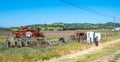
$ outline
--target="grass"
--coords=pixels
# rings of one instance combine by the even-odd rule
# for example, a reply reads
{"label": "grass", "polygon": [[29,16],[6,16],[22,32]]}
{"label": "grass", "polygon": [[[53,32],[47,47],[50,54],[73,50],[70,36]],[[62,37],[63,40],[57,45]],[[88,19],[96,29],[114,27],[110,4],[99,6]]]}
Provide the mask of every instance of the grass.
{"label": "grass", "polygon": [[[18,62],[22,62],[20,61],[25,62],[34,62],[39,60],[43,60],[41,61],[46,60],[56,57],[60,57],[60,56],[72,53],[75,53],[77,51],[83,50],[83,46],[86,44],[82,44],[75,41],[72,41],[74,42],[63,44],[61,44],[57,46],[54,46],[46,48],[40,48],[34,47],[30,48],[26,47],[22,48],[12,48],[2,47],[0,51],[0,59],[1,57],[0,61],[7,62],[7,61]],[[89,45],[86,47],[89,48],[91,46],[93,46],[93,44]],[[19,60],[14,60],[17,58],[19,58]],[[5,49],[2,49],[3,48]]]}
{"label": "grass", "polygon": [[113,60],[109,61],[111,62],[115,62],[120,59],[120,54],[116,54]]}
{"label": "grass", "polygon": [[90,53],[92,54],[87,54],[83,57],[81,57],[75,61],[80,62],[94,62],[94,60],[96,60],[100,58],[100,57],[104,57],[104,56],[113,54],[114,53],[118,50],[120,49],[119,47],[120,47],[119,43],[120,45],[120,41],[118,44],[113,44],[115,45],[105,47],[103,50],[96,52]]}
{"label": "grass", "polygon": [[[14,61],[16,62],[16,60],[13,60],[17,58],[15,57],[17,57],[21,60],[19,61],[17,60],[17,62],[20,62],[21,62],[22,59],[22,62],[26,62],[34,61],[41,60],[46,60],[50,59],[54,57],[58,57],[64,55],[72,53],[74,53],[78,50],[82,50],[82,46],[84,46],[82,44],[74,43],[70,44],[66,44],[53,47],[45,48],[47,49],[39,48],[7,48],[7,49],[0,52],[0,56],[1,54],[0,58],[2,58],[0,61],[6,62],[6,61],[4,58],[8,59],[6,60]],[[13,57],[8,57],[11,56]],[[70,48],[71,47],[73,48]],[[75,52],[72,52],[73,51]]]}
{"label": "grass", "polygon": [[120,34],[116,34],[111,36],[105,37],[103,37],[101,41],[101,43],[109,42],[110,41],[115,40],[120,38]]}
{"label": "grass", "polygon": [[5,37],[6,36],[0,36],[0,42],[4,42],[6,40]]}
{"label": "grass", "polygon": [[[2,44],[5,39],[5,37],[0,37],[0,61],[5,62],[35,62],[39,60],[44,61],[44,60],[48,60],[55,57],[59,57],[65,55],[77,52],[78,51],[80,51],[91,47],[95,45],[93,44],[89,44],[79,43],[75,41],[69,43],[63,44],[57,45],[59,46],[54,46],[46,48],[40,48],[34,47],[28,48],[30,47],[18,48],[8,48],[2,45]],[[93,55],[89,54],[91,55],[85,55],[86,58],[82,57],[83,58],[79,60],[79,59],[77,60],[78,62],[82,60],[84,62],[84,60],[89,60],[87,61],[94,59],[95,59],[95,57],[102,57],[100,56],[102,55],[97,56],[95,55],[100,54],[98,53],[100,52],[96,53]],[[46,37],[46,39],[49,43],[49,41],[54,39],[55,43],[56,42],[58,41],[58,37]],[[112,39],[110,40],[118,39],[120,36],[116,35],[115,35],[111,37],[107,37],[107,39]],[[114,52],[116,49],[116,47],[114,51],[114,48],[112,51],[110,50],[106,51],[108,52]],[[102,41],[103,43],[108,40],[104,39]],[[105,51],[100,51],[103,52],[102,54],[103,56]],[[110,49],[110,47],[106,47],[109,49]],[[92,56],[96,56],[94,57],[90,57]]]}
{"label": "grass", "polygon": [[[110,55],[114,53],[118,50],[120,50],[119,46],[120,48],[120,42],[117,42],[117,43],[107,46],[101,50],[87,54],[86,54],[83,56],[77,58],[71,59],[66,59],[63,61],[72,62],[93,62],[98,59],[105,56]],[[113,62],[119,59],[120,58],[120,54],[117,54],[114,59]],[[115,39],[117,38],[112,37]],[[114,36],[117,37],[119,36]],[[61,60],[61,62],[62,62],[62,61]]]}

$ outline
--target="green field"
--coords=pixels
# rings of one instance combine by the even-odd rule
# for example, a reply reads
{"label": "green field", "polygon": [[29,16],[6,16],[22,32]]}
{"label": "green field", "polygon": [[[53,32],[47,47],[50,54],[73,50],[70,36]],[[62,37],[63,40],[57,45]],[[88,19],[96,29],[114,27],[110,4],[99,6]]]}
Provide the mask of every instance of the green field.
{"label": "green field", "polygon": [[[53,46],[45,48],[31,47],[14,48],[8,48],[3,44],[5,44],[4,40],[5,42],[5,38],[6,37],[2,36],[0,38],[0,61],[3,62],[35,62],[41,60],[41,61],[48,60],[55,57],[59,57],[65,55],[73,53],[77,53],[75,52],[79,51],[89,48],[96,45],[93,44],[89,44],[79,43],[75,41],[69,43],[63,44],[61,43],[57,46]],[[106,38],[103,38],[101,42],[101,43],[105,43],[107,41],[114,40],[120,38],[120,37],[117,33],[117,35],[110,36]],[[58,37],[46,37],[46,39],[49,43],[49,40],[55,40],[53,41],[58,42],[57,39],[58,41]],[[84,59],[78,60],[78,62],[85,59],[87,58],[82,58]],[[84,55],[88,57],[91,55]]]}

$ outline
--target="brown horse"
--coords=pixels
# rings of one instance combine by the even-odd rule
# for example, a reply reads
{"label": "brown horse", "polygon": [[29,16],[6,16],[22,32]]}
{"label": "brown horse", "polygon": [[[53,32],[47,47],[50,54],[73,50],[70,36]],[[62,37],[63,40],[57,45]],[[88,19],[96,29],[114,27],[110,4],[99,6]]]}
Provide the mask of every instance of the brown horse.
{"label": "brown horse", "polygon": [[87,36],[88,35],[84,32],[81,32],[77,31],[77,32],[69,37],[73,40],[77,40],[79,42],[82,40],[86,40]]}
{"label": "brown horse", "polygon": [[85,40],[87,37],[86,33],[82,32],[76,34],[76,38],[78,41],[79,43],[81,40]]}

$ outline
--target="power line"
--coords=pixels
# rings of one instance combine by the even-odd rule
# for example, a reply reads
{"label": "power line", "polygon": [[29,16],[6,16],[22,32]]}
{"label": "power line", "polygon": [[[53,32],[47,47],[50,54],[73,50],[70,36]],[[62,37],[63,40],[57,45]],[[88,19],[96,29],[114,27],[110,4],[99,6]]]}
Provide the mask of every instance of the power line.
{"label": "power line", "polygon": [[[73,1],[70,0],[66,0],[66,1],[65,0],[60,0],[61,2],[64,2],[64,3],[77,7],[78,8],[82,9],[83,10],[87,11],[87,12],[90,12],[97,15],[103,16],[108,18],[114,18],[111,16],[98,12],[81,4],[78,5],[79,4]],[[80,7],[79,5],[81,5]],[[81,7],[82,6],[82,7]]]}
{"label": "power line", "polygon": [[[86,11],[97,15],[103,16],[109,18],[113,18],[113,24],[114,22],[113,26],[115,29],[116,25],[115,22],[117,21],[115,20],[119,20],[114,17],[116,16],[112,16],[101,13],[94,10],[83,5],[73,1],[69,0],[59,0],[62,2],[76,7]],[[80,5],[80,6],[79,7],[79,5]]]}

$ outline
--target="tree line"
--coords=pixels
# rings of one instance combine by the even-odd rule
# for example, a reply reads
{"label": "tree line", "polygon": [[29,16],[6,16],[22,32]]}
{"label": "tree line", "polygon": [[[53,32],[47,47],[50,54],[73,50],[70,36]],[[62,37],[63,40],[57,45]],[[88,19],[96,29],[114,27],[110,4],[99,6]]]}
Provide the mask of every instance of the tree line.
{"label": "tree line", "polygon": [[[115,23],[109,22],[107,23],[102,24],[98,23],[100,24],[86,23],[60,23],[46,24],[39,24],[27,25],[27,27],[30,27],[32,29],[36,29],[42,31],[59,31],[72,30],[107,30],[105,29],[110,30],[116,27],[120,27],[120,23]],[[3,28],[5,29],[1,28],[0,29],[1,30],[18,30],[21,28],[19,27],[11,27],[9,28]]]}

